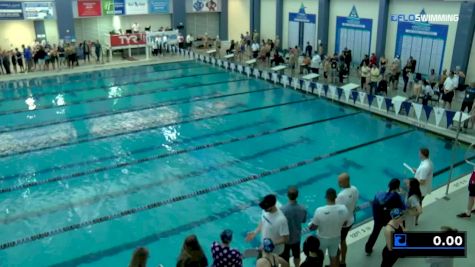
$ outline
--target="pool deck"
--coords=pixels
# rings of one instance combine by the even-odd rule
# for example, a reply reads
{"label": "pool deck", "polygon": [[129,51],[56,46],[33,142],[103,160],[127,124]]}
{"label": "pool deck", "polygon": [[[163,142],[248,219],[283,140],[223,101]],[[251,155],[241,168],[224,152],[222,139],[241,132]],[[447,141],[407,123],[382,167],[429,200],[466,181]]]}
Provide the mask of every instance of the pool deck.
{"label": "pool deck", "polygon": [[[436,190],[428,196],[424,204],[424,211],[420,219],[420,223],[417,230],[424,231],[436,231],[443,225],[454,227],[461,231],[467,231],[468,251],[467,258],[459,258],[455,259],[455,266],[459,267],[472,266],[475,259],[475,254],[470,253],[475,246],[475,218],[467,219],[458,219],[455,215],[465,210],[467,201],[467,190],[468,176],[464,176],[451,183],[449,194],[449,200],[443,199],[445,192],[445,186]],[[43,77],[108,69],[163,63],[183,61],[189,60],[179,56],[171,56],[162,57],[149,59],[151,60],[140,59],[136,61],[127,61],[116,59],[113,63],[99,64],[91,63],[77,67],[73,69],[64,69],[60,71],[36,72],[25,74],[0,75],[0,82],[19,79]],[[381,261],[381,251],[384,246],[384,239],[382,233],[375,246],[374,252],[372,256],[367,256],[364,252],[364,245],[369,234],[372,228],[372,220],[360,225],[351,231],[349,235],[348,242],[349,246],[347,260],[347,266],[379,266]],[[424,263],[424,259],[416,258],[405,258],[399,260],[395,266],[428,266]],[[460,134],[466,142],[475,142],[474,130]],[[448,136],[454,135],[454,131],[441,129],[439,126],[432,130]],[[409,123],[399,116],[392,116],[396,119]],[[387,116],[383,111],[380,115]]]}

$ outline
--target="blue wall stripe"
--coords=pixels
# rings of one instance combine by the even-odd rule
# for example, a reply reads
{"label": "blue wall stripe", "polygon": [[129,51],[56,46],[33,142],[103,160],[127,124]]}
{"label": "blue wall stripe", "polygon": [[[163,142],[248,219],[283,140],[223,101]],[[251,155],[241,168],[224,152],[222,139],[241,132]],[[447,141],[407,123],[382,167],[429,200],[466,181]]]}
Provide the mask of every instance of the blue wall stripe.
{"label": "blue wall stripe", "polygon": [[456,66],[460,66],[462,70],[466,73],[469,59],[474,61],[475,59],[470,59],[470,55],[473,39],[475,27],[475,2],[469,2],[465,1],[461,3],[459,16],[459,20],[457,24],[457,29],[454,42],[453,54],[452,58],[451,67],[452,70],[455,70]]}
{"label": "blue wall stripe", "polygon": [[380,57],[384,55],[385,55],[386,38],[387,34],[387,25],[389,17],[388,18],[389,12],[389,0],[379,0],[379,5],[377,27],[376,40],[376,44],[375,53]]}

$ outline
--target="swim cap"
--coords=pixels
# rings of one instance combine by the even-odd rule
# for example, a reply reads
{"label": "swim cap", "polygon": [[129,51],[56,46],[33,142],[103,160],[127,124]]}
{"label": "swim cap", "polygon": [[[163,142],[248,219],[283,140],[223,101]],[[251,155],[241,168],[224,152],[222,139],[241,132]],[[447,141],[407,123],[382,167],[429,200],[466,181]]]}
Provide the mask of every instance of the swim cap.
{"label": "swim cap", "polygon": [[392,219],[396,219],[402,216],[403,216],[403,212],[402,210],[398,208],[395,208],[390,211],[390,215]]}
{"label": "swim cap", "polygon": [[263,248],[264,252],[269,253],[273,252],[273,251],[275,247],[271,239],[267,238],[264,238],[263,241]]}

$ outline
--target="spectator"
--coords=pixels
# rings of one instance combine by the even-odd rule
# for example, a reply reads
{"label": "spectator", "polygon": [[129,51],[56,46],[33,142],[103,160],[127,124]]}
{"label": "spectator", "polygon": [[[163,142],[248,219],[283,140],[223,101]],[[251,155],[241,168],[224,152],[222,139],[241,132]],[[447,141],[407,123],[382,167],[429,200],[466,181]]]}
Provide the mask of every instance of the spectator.
{"label": "spectator", "polygon": [[[403,78],[404,84],[403,91],[406,92],[407,90],[407,86],[411,79],[412,73],[411,74],[412,69],[411,60],[408,60],[407,64],[406,65],[403,69]],[[410,88],[412,85],[413,84],[410,84]]]}
{"label": "spectator", "polygon": [[455,89],[462,90],[463,90],[463,86],[460,83],[460,78],[464,79],[465,78],[465,74],[460,70],[460,66],[456,66],[456,69],[454,73],[454,78],[453,78]]}
{"label": "spectator", "polygon": [[391,65],[391,74],[389,82],[390,82],[392,90],[397,90],[398,88],[398,83],[401,70],[400,69],[400,62],[398,57],[395,57]]}
{"label": "spectator", "polygon": [[377,91],[376,89],[376,94],[382,94],[380,93],[384,92],[386,96],[388,93],[388,82],[386,80],[384,74],[378,84]]}
{"label": "spectator", "polygon": [[382,252],[382,260],[381,267],[390,267],[394,265],[398,258],[398,256],[394,250],[393,252],[393,234],[403,233],[405,230],[403,226],[403,222],[404,218],[403,213],[403,209],[395,208],[390,211],[391,220],[387,224],[385,228],[384,235],[385,233],[386,244]]}
{"label": "spectator", "polygon": [[410,97],[416,100],[417,103],[418,101],[418,100],[421,95],[423,87],[423,82],[424,81],[420,80],[416,82],[415,83],[413,87],[413,95]]}
{"label": "spectator", "polygon": [[232,234],[233,234],[231,230],[224,230],[220,236],[222,243],[220,244],[217,242],[213,242],[211,249],[213,260],[213,267],[242,267],[242,256],[240,252],[236,249],[230,248],[230,244],[232,240]]}
{"label": "spectator", "polygon": [[329,77],[329,73],[331,70],[331,59],[330,57],[326,57],[328,58],[324,59],[323,65],[324,77],[326,81],[327,79],[327,82]]}
{"label": "spectator", "polygon": [[381,230],[391,219],[390,215],[390,211],[395,208],[404,209],[405,207],[404,201],[399,193],[400,183],[399,179],[394,178],[390,181],[388,186],[389,188],[388,192],[383,192],[377,193],[373,201],[372,205],[372,209],[374,222],[374,226],[369,238],[365,245],[365,250],[368,255],[372,253],[374,245],[378,237]]}
{"label": "spectator", "polygon": [[16,74],[18,70],[17,69],[17,59],[16,55],[13,51],[13,49],[9,54],[11,58],[11,62],[13,67],[13,69],[15,73]]}
{"label": "spectator", "polygon": [[294,259],[294,266],[300,266],[300,247],[301,239],[302,223],[305,223],[307,216],[307,212],[305,208],[297,203],[298,193],[298,189],[292,186],[288,190],[287,195],[289,202],[286,206],[282,207],[282,211],[287,219],[289,231],[289,238],[286,244],[285,243],[284,251],[281,257],[288,262],[290,258],[290,251],[292,251],[292,255]]}
{"label": "spectator", "polygon": [[[426,262],[430,265],[427,266],[434,267],[454,267],[454,258],[452,257],[442,256],[440,257],[436,257],[426,258]],[[459,231],[458,230],[447,226],[443,226],[442,225],[441,230],[444,233],[451,234],[455,234]]]}
{"label": "spectator", "polygon": [[338,69],[339,81],[341,85],[344,81],[344,79],[348,74],[347,64],[346,64],[344,56],[343,55],[341,56],[340,57]]}
{"label": "spectator", "polygon": [[253,35],[252,37],[254,42],[260,43],[259,42],[259,34],[255,28],[253,34]]}
{"label": "spectator", "polygon": [[416,72],[416,67],[417,61],[415,59],[414,60],[412,56],[410,56],[409,60],[411,63],[411,72],[414,73]]}
{"label": "spectator", "polygon": [[312,57],[312,55],[313,47],[311,46],[309,42],[307,42],[307,45],[305,49],[305,53],[308,57]]}
{"label": "spectator", "polygon": [[287,262],[277,254],[275,252],[275,248],[274,244],[272,240],[268,238],[264,238],[262,244],[263,251],[262,252],[262,257],[258,259],[256,263],[256,267],[287,267],[289,266],[288,262]]}
{"label": "spectator", "polygon": [[422,213],[422,209],[421,205],[422,201],[422,196],[420,188],[419,180],[412,178],[407,181],[408,193],[406,202],[407,210],[407,214],[405,217],[405,226],[406,230],[413,230],[416,225],[416,218]]}
{"label": "spectator", "polygon": [[320,55],[317,53],[315,53],[311,61],[311,69],[313,73],[319,74],[319,69],[322,61]]}
{"label": "spectator", "polygon": [[302,58],[302,61],[300,63],[300,73],[302,74],[304,73],[304,69],[308,74],[310,68],[311,62],[310,58],[305,54],[303,54],[301,58]]}
{"label": "spectator", "polygon": [[4,51],[2,56],[3,66],[5,70],[6,74],[11,74],[10,63],[10,58],[7,51]]}
{"label": "spectator", "polygon": [[340,267],[346,267],[346,259],[347,249],[346,238],[349,232],[352,227],[354,222],[354,218],[356,210],[356,204],[359,197],[358,189],[350,184],[350,177],[347,173],[343,173],[338,176],[338,183],[341,190],[336,199],[336,204],[345,205],[348,211],[348,216],[346,220],[346,224],[342,227],[341,232],[341,241],[340,246],[341,250]]}
{"label": "spectator", "polygon": [[428,105],[428,101],[431,100],[433,95],[434,95],[434,91],[432,87],[427,81],[428,80],[423,79],[422,99],[422,104],[424,105]]}
{"label": "spectator", "polygon": [[448,70],[444,69],[440,77],[438,85],[438,88],[440,92],[443,92],[443,86],[448,76],[447,75],[447,71]]}
{"label": "spectator", "polygon": [[432,88],[434,88],[434,87],[438,80],[437,79],[437,75],[435,74],[435,70],[433,69],[430,70],[429,79],[429,83]]}
{"label": "spectator", "polygon": [[87,58],[88,62],[90,62],[90,45],[88,41],[84,41],[83,44],[83,49],[84,61],[85,63]]}
{"label": "spectator", "polygon": [[[475,203],[475,170],[474,170],[471,175],[468,185],[469,196],[467,205],[467,209],[466,212],[463,212],[457,215],[457,217],[462,218],[469,218],[471,217],[471,213],[475,213],[475,209],[473,209],[473,207]],[[470,162],[467,160],[466,162],[474,167],[475,167],[475,163]]]}
{"label": "spectator", "polygon": [[147,260],[149,256],[149,252],[146,248],[142,247],[139,247],[134,251],[129,267],[146,267]]}
{"label": "spectator", "polygon": [[15,54],[18,65],[20,69],[20,71],[22,74],[25,70],[24,67],[22,53],[17,49],[19,48],[15,48]]}
{"label": "spectator", "polygon": [[[475,82],[472,82],[468,88],[466,89],[464,98],[462,102],[461,110],[463,113],[466,109],[468,113],[470,113],[474,107],[475,97]],[[470,120],[466,120],[464,123],[464,128],[468,128],[468,121]]]}
{"label": "spectator", "polygon": [[193,36],[190,34],[189,33],[186,37],[186,46],[188,49],[192,49],[192,44],[194,40],[193,41]]}
{"label": "spectator", "polygon": [[[421,163],[417,169],[413,169],[415,176],[415,178],[419,180],[421,193],[422,194],[421,199],[421,206],[423,200],[427,194],[431,193],[432,189],[433,169],[433,164],[429,157],[429,150],[426,148],[421,148],[419,151],[419,158],[421,159]],[[416,217],[415,225],[418,225],[418,217]]]}
{"label": "spectator", "polygon": [[281,64],[284,64],[285,62],[282,56],[281,56],[279,52],[275,52],[274,55],[273,59],[271,61],[271,66],[277,66]]}
{"label": "spectator", "polygon": [[234,53],[235,48],[235,44],[234,40],[231,40],[230,46],[229,49],[226,50],[226,54],[229,54]]}
{"label": "spectator", "polygon": [[368,54],[367,56],[366,54],[360,64],[360,67],[362,67],[365,63],[368,67],[370,64],[370,62]]}
{"label": "spectator", "polygon": [[262,232],[262,241],[266,238],[270,238],[275,246],[274,252],[279,255],[283,253],[285,245],[289,238],[289,232],[288,223],[286,218],[282,211],[276,207],[276,202],[277,200],[275,195],[266,195],[259,205],[263,211],[262,213],[260,222],[256,230],[247,234],[246,239],[248,242],[254,239],[256,235]]}
{"label": "spectator", "polygon": [[454,72],[450,71],[448,76],[445,80],[443,84],[442,97],[442,99],[444,103],[443,108],[445,108],[450,109],[453,98],[455,94],[454,90],[456,89],[455,79],[454,76]]}
{"label": "spectator", "polygon": [[349,214],[348,210],[345,205],[337,204],[335,203],[337,196],[335,189],[329,188],[326,192],[325,198],[326,196],[327,205],[316,209],[312,222],[308,225],[310,230],[316,230],[318,227],[318,234],[323,252],[328,251],[331,261],[331,267],[338,267],[338,251],[341,238],[341,234],[342,228],[345,224],[348,218]]}
{"label": "spectator", "polygon": [[366,90],[367,86],[368,81],[369,83],[370,73],[370,69],[367,65],[365,61],[363,61],[362,64],[363,64],[360,69],[361,81],[361,86],[362,90]]}
{"label": "spectator", "polygon": [[376,64],[374,64],[371,66],[370,75],[370,81],[369,85],[370,89],[369,94],[372,94],[376,91],[378,82],[379,81],[380,71]]}
{"label": "spectator", "polygon": [[253,57],[255,60],[258,56],[260,48],[259,43],[255,42],[253,42],[251,48]]}
{"label": "spectator", "polygon": [[306,257],[305,261],[299,266],[302,267],[321,267],[323,266],[324,258],[324,254],[320,249],[320,242],[318,238],[314,236],[309,236],[305,241],[303,245],[303,250]]}
{"label": "spectator", "polygon": [[377,57],[375,53],[372,53],[370,58],[369,59],[369,65],[377,65],[378,62]]}
{"label": "spectator", "polygon": [[179,267],[207,267],[208,263],[207,259],[200,245],[196,236],[192,235],[186,238],[184,242],[183,247],[176,266]]}

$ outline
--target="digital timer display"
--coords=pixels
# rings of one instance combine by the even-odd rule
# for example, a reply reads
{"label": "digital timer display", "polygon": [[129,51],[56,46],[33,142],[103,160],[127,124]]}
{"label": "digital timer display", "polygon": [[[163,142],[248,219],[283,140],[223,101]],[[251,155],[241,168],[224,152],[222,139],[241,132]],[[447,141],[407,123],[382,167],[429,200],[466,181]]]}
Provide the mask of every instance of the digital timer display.
{"label": "digital timer display", "polygon": [[408,232],[406,233],[397,233],[393,234],[393,250],[397,252],[399,256],[416,257],[441,256],[460,257],[466,257],[466,232]]}

